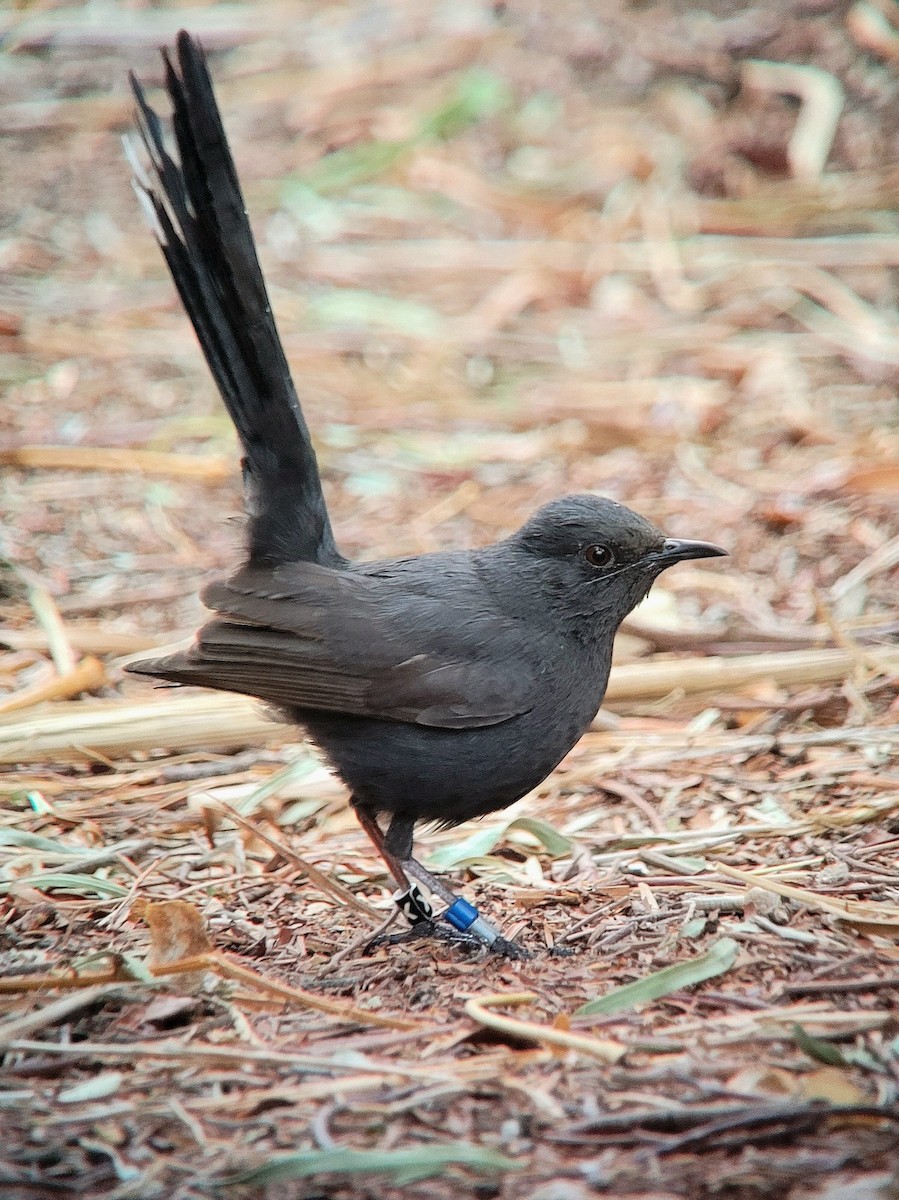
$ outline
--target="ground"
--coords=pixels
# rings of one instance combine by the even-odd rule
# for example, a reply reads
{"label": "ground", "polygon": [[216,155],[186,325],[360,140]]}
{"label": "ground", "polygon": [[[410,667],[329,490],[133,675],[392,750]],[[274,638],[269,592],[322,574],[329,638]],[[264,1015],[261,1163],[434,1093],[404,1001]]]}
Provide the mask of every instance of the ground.
{"label": "ground", "polygon": [[[38,3],[0,14],[7,52],[0,60],[0,353],[4,529],[0,861],[2,1197],[407,1196],[572,1200],[593,1195],[887,1199],[897,1195],[899,832],[897,594],[899,14],[892,4],[780,3],[393,3],[59,9]],[[335,526],[346,553],[373,556],[485,543],[510,531],[542,501],[571,490],[612,494],[677,535],[721,541],[732,558],[672,569],[618,639],[618,668],[596,725],[546,783],[505,813],[454,831],[422,831],[417,847],[530,954],[514,962],[436,940],[368,945],[392,911],[390,881],[311,747],[240,699],[155,690],[122,674],[127,657],[188,636],[201,618],[198,585],[239,558],[241,505],[234,439],[132,192],[119,140],[132,127],[126,70],[160,81],[158,49],[184,24],[206,44],[281,328],[319,454]]]}

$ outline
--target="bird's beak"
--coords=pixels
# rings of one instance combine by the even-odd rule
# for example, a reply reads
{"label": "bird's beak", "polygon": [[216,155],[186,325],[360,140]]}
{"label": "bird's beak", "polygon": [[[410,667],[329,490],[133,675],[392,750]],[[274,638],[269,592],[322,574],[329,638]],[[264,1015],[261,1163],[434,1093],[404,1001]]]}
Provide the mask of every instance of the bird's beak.
{"label": "bird's beak", "polygon": [[670,538],[665,540],[661,548],[653,557],[656,563],[666,567],[680,561],[728,555],[728,551],[717,545],[709,542]]}

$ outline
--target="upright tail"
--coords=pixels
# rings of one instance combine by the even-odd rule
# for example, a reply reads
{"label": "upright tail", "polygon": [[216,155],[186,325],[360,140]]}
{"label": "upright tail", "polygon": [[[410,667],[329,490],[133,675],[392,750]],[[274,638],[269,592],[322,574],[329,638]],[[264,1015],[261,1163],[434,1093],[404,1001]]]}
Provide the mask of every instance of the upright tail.
{"label": "upright tail", "polygon": [[172,118],[180,163],[166,151],[161,122],[132,73],[131,84],[136,100],[139,131],[151,163],[152,179],[133,160],[135,189],[153,225],[172,276],[243,447],[243,467],[250,561],[273,563],[302,559],[336,567],[344,561],[336,547],[325,503],[316,458],[273,317],[231,153],[226,139],[203,50],[184,30],[177,37],[177,70],[164,50],[166,87],[174,109]]}

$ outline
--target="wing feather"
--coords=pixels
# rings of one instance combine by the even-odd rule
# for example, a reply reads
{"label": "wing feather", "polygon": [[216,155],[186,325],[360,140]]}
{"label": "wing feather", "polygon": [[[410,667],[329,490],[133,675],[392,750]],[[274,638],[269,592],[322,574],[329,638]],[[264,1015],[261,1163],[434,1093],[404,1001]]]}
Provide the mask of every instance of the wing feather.
{"label": "wing feather", "polygon": [[[130,670],[175,682],[245,693],[277,705],[451,728],[471,728],[501,723],[531,708],[534,697],[534,680],[518,624],[491,611],[471,571],[444,574],[440,595],[425,595],[401,576],[340,571],[305,562],[284,565],[276,571],[247,567],[228,580],[213,583],[204,592],[204,601],[218,614],[199,630],[195,644],[186,652],[134,664]],[[464,623],[456,619],[458,612],[466,612]]]}

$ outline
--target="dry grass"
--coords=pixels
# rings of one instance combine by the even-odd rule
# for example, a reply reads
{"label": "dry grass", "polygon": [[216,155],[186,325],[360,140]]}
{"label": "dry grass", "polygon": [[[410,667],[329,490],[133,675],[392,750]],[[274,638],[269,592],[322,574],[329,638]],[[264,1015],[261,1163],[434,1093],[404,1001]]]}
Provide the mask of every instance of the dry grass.
{"label": "dry grass", "polygon": [[[225,1195],[459,1196],[579,1200],[593,1194],[711,1197],[891,1196],[897,1142],[899,871],[896,666],[899,458],[896,16],[888,5],[679,6],[366,4],[338,5],[305,4],[244,6],[131,10],[98,25],[85,10],[30,8],[1,17],[11,51],[0,70],[4,238],[0,320],[7,653],[0,660],[0,760],[8,763],[0,828],[1,1194],[201,1198],[220,1180],[266,1166]],[[158,79],[157,45],[185,23],[206,41],[284,335],[325,471],[336,526],[348,553],[406,553],[494,539],[555,493],[590,489],[616,495],[680,536],[716,538],[733,552],[725,568],[678,568],[627,625],[607,712],[539,791],[484,824],[422,836],[423,858],[450,872],[533,956],[522,964],[482,958],[438,942],[364,948],[391,913],[390,886],[335,783],[294,731],[272,724],[240,698],[161,692],[121,679],[125,656],[189,634],[198,619],[197,582],[237,557],[239,501],[231,435],[130,191],[116,136],[128,127],[125,70]],[[637,996],[615,990],[651,976]]]}

